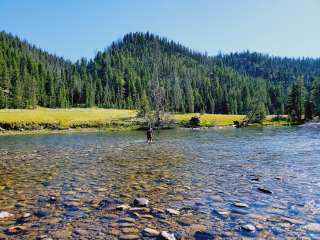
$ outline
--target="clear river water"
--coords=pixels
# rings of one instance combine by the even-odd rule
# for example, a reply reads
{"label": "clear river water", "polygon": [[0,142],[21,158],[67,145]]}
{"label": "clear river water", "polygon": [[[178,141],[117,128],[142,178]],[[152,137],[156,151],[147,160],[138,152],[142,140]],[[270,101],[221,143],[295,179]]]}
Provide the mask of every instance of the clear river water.
{"label": "clear river water", "polygon": [[[278,239],[303,238],[308,239],[320,239],[320,128],[316,124],[297,127],[275,127],[239,129],[227,128],[200,130],[179,129],[156,132],[154,144],[146,144],[145,133],[139,131],[108,133],[79,133],[0,137],[0,239],[153,239],[152,234],[142,231],[146,228],[173,233],[176,239],[237,239],[241,238]],[[149,206],[142,208],[133,207],[135,197],[143,197],[149,199]],[[4,212],[11,214],[5,216]]]}

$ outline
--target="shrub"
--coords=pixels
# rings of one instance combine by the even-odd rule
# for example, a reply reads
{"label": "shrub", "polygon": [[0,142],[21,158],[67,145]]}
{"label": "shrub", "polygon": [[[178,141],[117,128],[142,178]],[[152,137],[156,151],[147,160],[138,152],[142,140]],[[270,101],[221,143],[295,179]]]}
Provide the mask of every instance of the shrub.
{"label": "shrub", "polygon": [[189,121],[189,126],[192,127],[199,127],[200,125],[200,118],[196,116],[193,116]]}

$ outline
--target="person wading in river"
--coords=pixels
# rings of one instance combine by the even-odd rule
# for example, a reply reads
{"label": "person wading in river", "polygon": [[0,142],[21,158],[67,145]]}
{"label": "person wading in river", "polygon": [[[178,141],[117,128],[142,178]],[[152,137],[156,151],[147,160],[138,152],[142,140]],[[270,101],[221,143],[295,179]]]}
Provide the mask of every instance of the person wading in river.
{"label": "person wading in river", "polygon": [[147,131],[147,143],[152,143],[153,139],[153,131],[152,127],[149,127]]}

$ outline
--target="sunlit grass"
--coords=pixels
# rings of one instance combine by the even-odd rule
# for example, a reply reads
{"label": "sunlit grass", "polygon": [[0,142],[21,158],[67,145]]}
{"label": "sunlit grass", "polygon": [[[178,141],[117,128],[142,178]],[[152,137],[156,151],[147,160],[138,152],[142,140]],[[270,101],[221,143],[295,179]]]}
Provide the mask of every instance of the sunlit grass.
{"label": "sunlit grass", "polygon": [[[8,109],[0,110],[0,126],[5,129],[12,130],[19,130],[23,129],[28,130],[48,129],[89,128],[98,128],[119,129],[138,128],[139,123],[137,121],[137,111],[133,110],[108,109],[92,108],[53,109],[40,108],[30,110],[16,110]],[[173,114],[172,116],[179,125],[184,125],[188,123],[190,119],[194,116],[200,117],[200,126],[228,126],[233,125],[234,121],[242,121],[245,117],[245,115],[206,114],[192,113],[188,113],[186,114]],[[263,121],[262,125],[272,125],[279,126],[288,125],[288,123],[285,116],[278,119],[270,115]]]}
{"label": "sunlit grass", "polygon": [[192,118],[190,117],[196,116],[200,117],[200,125],[203,126],[225,126],[232,125],[234,121],[241,121],[244,119],[245,115],[237,115],[217,114],[201,114],[189,113],[187,114],[175,114],[174,116],[176,120],[180,122],[186,123]]}
{"label": "sunlit grass", "polygon": [[[200,117],[200,125],[203,126],[229,126],[234,124],[234,121],[243,121],[246,116],[245,115],[213,114],[203,114],[189,113],[187,114],[175,114],[174,117],[178,122],[187,123],[192,118],[190,117],[196,116]],[[276,116],[272,115],[268,115],[262,123],[262,125],[266,125],[281,126],[288,125],[288,124],[286,117],[286,115],[279,119],[276,119]]]}
{"label": "sunlit grass", "polygon": [[108,124],[115,122],[126,121],[135,118],[136,114],[136,111],[132,110],[106,109],[90,108],[54,109],[38,108],[31,110],[0,110],[0,123],[5,124],[9,124],[17,126],[25,126],[34,124],[43,125],[49,124],[50,125],[55,125],[62,128],[75,127],[82,125],[89,126],[87,127]]}
{"label": "sunlit grass", "polygon": [[280,126],[284,126],[289,125],[289,123],[286,115],[278,117],[274,115],[269,115],[264,119],[263,124],[264,125]]}

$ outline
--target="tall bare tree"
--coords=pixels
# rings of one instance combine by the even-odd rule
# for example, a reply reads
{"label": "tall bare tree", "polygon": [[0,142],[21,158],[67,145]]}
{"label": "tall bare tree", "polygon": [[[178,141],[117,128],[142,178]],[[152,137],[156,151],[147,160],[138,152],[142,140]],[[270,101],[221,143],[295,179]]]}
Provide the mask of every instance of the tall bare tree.
{"label": "tall bare tree", "polygon": [[153,50],[154,54],[152,56],[152,60],[151,58],[153,72],[152,73],[152,78],[149,83],[149,87],[151,99],[151,104],[152,108],[155,112],[155,125],[158,126],[160,125],[161,118],[160,120],[161,111],[164,111],[164,102],[165,92],[163,86],[161,86],[160,81],[160,73],[159,68],[161,61],[161,54],[160,47],[158,39],[155,39],[153,43]]}

